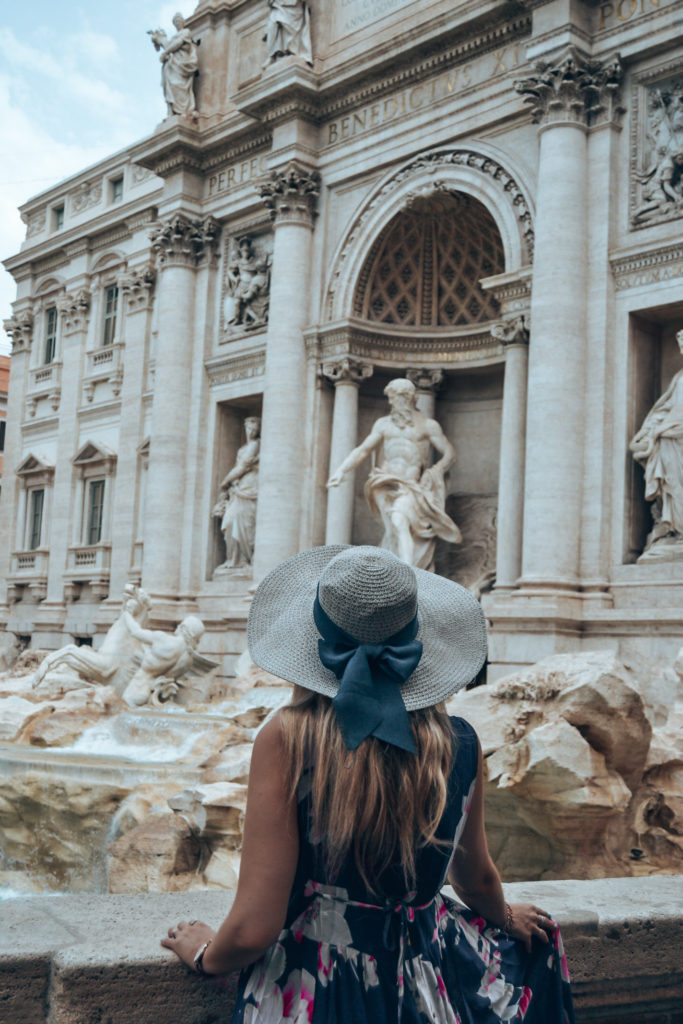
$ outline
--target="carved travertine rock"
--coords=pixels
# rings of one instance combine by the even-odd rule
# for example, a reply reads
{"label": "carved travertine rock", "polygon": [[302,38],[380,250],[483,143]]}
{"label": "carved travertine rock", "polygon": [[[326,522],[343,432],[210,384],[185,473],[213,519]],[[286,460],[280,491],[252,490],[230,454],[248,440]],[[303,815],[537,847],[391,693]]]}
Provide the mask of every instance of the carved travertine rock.
{"label": "carved travertine rock", "polygon": [[162,66],[161,81],[169,115],[183,115],[196,118],[197,112],[194,91],[194,81],[198,68],[198,58],[197,47],[185,25],[182,15],[176,14],[172,20],[176,33],[169,39],[163,29],[152,30],[148,31],[155,49],[159,52]]}
{"label": "carved travertine rock", "polygon": [[[646,541],[643,558],[683,558],[683,367],[675,374],[668,387],[649,412],[630,445],[634,458],[645,467],[645,498],[652,503],[654,526]],[[680,350],[683,356],[683,329],[676,335]]]}
{"label": "carved travertine rock", "polygon": [[650,680],[642,681],[608,652],[557,655],[495,683],[459,694],[448,703],[449,711],[469,719],[478,731],[485,759],[488,836],[492,852],[506,879],[577,877],[636,874],[670,870],[681,854],[680,755],[683,721],[675,705],[664,724],[652,731],[644,695],[652,690]]}
{"label": "carved travertine rock", "polygon": [[[354,448],[329,478],[328,487],[337,487],[348,472],[358,467],[370,453],[382,447],[382,462],[371,471],[365,487],[365,495],[372,514],[382,522],[385,532],[380,545],[412,565],[429,570],[434,569],[434,551],[437,536],[451,543],[460,543],[461,537],[459,529],[445,513],[445,473],[455,458],[454,449],[435,420],[427,417],[417,409],[415,385],[406,378],[390,382],[385,389],[391,409],[390,414],[377,420],[370,434],[362,444]],[[430,444],[436,449],[442,457],[431,467],[425,459]]]}

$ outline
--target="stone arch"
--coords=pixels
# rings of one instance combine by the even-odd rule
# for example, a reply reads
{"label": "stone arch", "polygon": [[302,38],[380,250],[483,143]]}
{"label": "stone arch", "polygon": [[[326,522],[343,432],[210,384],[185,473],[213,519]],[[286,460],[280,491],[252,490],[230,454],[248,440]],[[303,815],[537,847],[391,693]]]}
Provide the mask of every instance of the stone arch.
{"label": "stone arch", "polygon": [[33,298],[37,299],[49,294],[63,290],[65,286],[63,279],[58,276],[52,275],[44,278],[38,281],[34,290]]}
{"label": "stone arch", "polygon": [[531,263],[533,258],[533,205],[528,190],[504,165],[502,156],[490,146],[478,144],[474,146],[442,147],[420,155],[398,169],[394,169],[373,190],[361,207],[335,253],[326,291],[325,313],[328,320],[335,320],[348,316],[353,307],[355,290],[363,268],[379,235],[399,212],[422,200],[459,193],[469,196],[484,206],[497,226],[503,245],[505,272],[511,272]]}
{"label": "stone arch", "polygon": [[108,250],[95,259],[90,269],[90,274],[93,275],[101,274],[120,267],[125,267],[127,263],[127,255],[123,252],[119,250]]}

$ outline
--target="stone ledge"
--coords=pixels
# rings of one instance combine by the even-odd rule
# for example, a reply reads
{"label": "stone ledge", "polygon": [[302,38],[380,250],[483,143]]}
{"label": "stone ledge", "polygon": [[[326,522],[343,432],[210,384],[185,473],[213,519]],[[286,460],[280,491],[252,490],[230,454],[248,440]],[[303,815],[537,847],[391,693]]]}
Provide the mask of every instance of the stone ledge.
{"label": "stone ledge", "polygon": [[[0,903],[0,1018],[8,1024],[168,1024],[215,1024],[229,1020],[234,998],[236,974],[217,984],[204,982],[180,966],[158,943],[172,922],[197,917],[216,928],[231,905],[231,896],[213,891],[132,896],[78,895],[23,898]],[[683,942],[683,875],[640,878],[506,884],[508,900],[537,902],[554,915],[562,928],[573,978],[578,1023],[621,1024],[683,1024],[683,968],[679,957]]]}

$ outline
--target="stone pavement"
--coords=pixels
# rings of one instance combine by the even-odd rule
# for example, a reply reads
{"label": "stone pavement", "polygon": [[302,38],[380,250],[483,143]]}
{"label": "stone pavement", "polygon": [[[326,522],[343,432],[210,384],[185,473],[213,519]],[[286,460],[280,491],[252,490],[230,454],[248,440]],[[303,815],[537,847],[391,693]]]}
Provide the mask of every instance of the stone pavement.
{"label": "stone pavement", "polygon": [[[234,998],[236,975],[218,983],[201,981],[158,945],[170,924],[197,916],[215,928],[230,907],[231,895],[213,892],[138,895],[75,895],[23,898],[0,903],[0,1024],[216,1024],[229,1021]],[[605,1024],[683,1024],[683,970],[680,953],[683,946],[683,875],[636,878],[508,884],[505,892],[510,901],[532,900],[547,909],[561,923],[574,983],[578,1021]]]}

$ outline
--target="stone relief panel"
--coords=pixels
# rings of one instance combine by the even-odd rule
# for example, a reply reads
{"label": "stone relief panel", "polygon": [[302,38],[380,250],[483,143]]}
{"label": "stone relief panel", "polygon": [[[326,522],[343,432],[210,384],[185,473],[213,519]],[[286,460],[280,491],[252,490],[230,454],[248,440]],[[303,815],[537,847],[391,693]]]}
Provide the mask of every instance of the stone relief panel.
{"label": "stone relief panel", "polygon": [[683,217],[683,68],[679,73],[651,81],[651,75],[642,78],[634,84],[631,156],[630,224],[635,229]]}
{"label": "stone relief panel", "polygon": [[46,222],[46,209],[43,208],[29,215],[22,215],[22,219],[26,225],[26,238],[33,237],[45,230]]}
{"label": "stone relief panel", "polygon": [[100,178],[93,180],[84,182],[71,192],[69,196],[71,206],[73,213],[81,213],[99,204],[102,200],[102,180]]}
{"label": "stone relief panel", "polygon": [[225,341],[233,337],[265,326],[268,321],[270,284],[273,240],[271,235],[259,235],[245,234],[227,237],[225,241],[221,295],[220,330]]}

